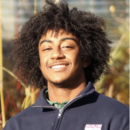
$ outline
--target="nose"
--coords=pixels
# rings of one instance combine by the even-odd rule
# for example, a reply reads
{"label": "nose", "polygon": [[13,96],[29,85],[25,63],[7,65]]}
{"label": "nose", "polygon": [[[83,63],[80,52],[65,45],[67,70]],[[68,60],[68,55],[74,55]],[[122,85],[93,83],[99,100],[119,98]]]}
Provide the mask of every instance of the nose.
{"label": "nose", "polygon": [[65,57],[61,50],[59,48],[55,48],[55,50],[54,48],[51,55],[51,59],[61,59]]}

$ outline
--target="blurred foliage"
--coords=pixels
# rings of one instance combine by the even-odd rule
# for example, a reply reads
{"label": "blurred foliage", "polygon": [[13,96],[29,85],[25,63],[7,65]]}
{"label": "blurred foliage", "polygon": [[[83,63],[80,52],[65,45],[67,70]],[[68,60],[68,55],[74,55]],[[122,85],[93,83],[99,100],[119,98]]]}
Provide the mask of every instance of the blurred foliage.
{"label": "blurred foliage", "polygon": [[[119,22],[120,22],[120,26],[116,29],[116,33],[120,33],[121,35],[121,36],[117,44],[117,45],[111,53],[111,59],[109,65],[110,63],[110,74],[101,77],[100,81],[98,81],[95,85],[97,91],[108,96],[116,99],[124,104],[129,105],[129,51],[130,53],[129,46],[129,21],[119,18],[114,14],[113,13],[115,13],[112,9],[112,16]],[[115,31],[114,29],[113,31]]]}

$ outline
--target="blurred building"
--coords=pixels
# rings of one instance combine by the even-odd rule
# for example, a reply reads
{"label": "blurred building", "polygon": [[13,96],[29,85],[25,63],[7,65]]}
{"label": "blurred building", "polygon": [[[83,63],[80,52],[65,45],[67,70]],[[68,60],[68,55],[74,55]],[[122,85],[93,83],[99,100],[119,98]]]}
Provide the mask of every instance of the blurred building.
{"label": "blurred building", "polygon": [[[128,13],[129,11],[129,1],[127,0],[86,0],[62,0],[60,1],[68,2],[71,8],[75,6],[79,8],[78,9],[92,12],[99,16],[103,17],[105,19],[108,26],[107,27],[107,31],[108,37],[114,41],[118,40],[120,36],[120,34],[117,34],[113,32],[117,30],[115,30],[119,25],[120,24],[113,19],[109,10],[109,8],[111,5],[115,6],[116,11],[116,15],[124,19],[127,19],[129,15]],[[1,0],[2,10],[2,24],[3,38],[6,39],[12,39],[18,30],[20,30],[21,26],[32,16],[34,11],[33,12],[34,6],[34,1],[30,0]],[[37,0],[37,10],[40,11],[45,3],[45,0]]]}

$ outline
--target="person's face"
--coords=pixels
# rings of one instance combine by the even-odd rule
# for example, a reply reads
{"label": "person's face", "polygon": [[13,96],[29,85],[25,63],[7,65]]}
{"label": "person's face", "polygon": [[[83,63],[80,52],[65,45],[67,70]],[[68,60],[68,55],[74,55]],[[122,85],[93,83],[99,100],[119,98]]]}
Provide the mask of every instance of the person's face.
{"label": "person's face", "polygon": [[70,81],[68,82],[76,82],[76,80],[78,80],[84,75],[83,68],[84,67],[86,67],[82,60],[81,59],[79,47],[77,43],[78,43],[78,41],[77,37],[70,33],[71,34],[67,34],[64,30],[60,29],[57,36],[55,36],[55,31],[54,34],[52,30],[48,30],[45,36],[44,34],[39,41],[39,52],[40,64],[40,68],[43,74],[47,81],[47,83],[51,83],[60,84]]}

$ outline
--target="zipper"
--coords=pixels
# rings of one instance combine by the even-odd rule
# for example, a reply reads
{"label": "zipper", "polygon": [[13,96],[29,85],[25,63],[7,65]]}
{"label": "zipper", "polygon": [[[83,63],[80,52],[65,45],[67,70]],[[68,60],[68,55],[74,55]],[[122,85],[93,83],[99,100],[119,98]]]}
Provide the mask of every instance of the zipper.
{"label": "zipper", "polygon": [[62,116],[64,111],[65,111],[65,109],[68,105],[69,103],[69,105],[79,99],[83,97],[84,96],[80,95],[70,101],[61,109],[59,109],[59,114],[58,112],[57,120],[55,125],[54,130],[58,130],[60,124],[60,120]]}
{"label": "zipper", "polygon": [[52,106],[36,106],[32,105],[32,107],[41,108],[47,108],[58,109],[56,107]]}
{"label": "zipper", "polygon": [[34,107],[38,107],[36,108],[42,107],[40,108],[45,108],[58,109],[59,111],[57,118],[57,120],[54,127],[54,130],[58,130],[60,123],[60,121],[64,111],[65,111],[66,107],[74,102],[79,99],[83,97],[83,95],[80,95],[75,98],[71,100],[61,109],[59,109],[53,106],[31,106]]}
{"label": "zipper", "polygon": [[66,104],[65,105],[62,109],[59,110],[58,118],[59,117],[60,118],[63,112],[66,107],[66,105],[67,107],[69,103],[69,105],[78,99],[82,98],[84,96],[80,95],[75,98],[71,100]]}

